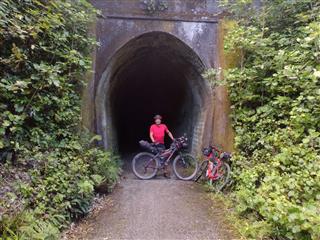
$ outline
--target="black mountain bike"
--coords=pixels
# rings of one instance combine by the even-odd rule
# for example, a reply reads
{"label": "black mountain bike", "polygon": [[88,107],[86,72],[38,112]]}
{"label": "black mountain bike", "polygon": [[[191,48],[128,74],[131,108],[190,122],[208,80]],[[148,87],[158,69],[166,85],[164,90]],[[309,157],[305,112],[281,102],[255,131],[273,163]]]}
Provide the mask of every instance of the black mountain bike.
{"label": "black mountain bike", "polygon": [[184,136],[173,140],[171,145],[169,149],[163,150],[158,149],[156,144],[145,142],[147,141],[141,141],[139,142],[142,147],[148,151],[139,153],[133,158],[132,163],[132,168],[135,175],[139,178],[145,180],[150,179],[156,176],[158,170],[163,169],[167,166],[174,157],[173,164],[173,170],[178,179],[185,180],[190,180],[194,178],[197,172],[198,167],[198,163],[196,159],[190,154],[181,152],[183,149],[187,148],[188,144],[187,143],[188,139]]}

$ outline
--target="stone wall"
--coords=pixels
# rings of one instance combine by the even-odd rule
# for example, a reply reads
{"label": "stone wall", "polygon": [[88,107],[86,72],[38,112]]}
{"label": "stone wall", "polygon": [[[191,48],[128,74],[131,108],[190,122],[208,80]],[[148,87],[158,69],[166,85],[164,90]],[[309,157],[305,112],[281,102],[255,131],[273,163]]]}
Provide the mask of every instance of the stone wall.
{"label": "stone wall", "polygon": [[[201,72],[208,68],[216,68],[223,67],[222,41],[219,20],[219,10],[217,6],[217,1],[207,0],[188,0],[156,1],[156,8],[150,11],[146,10],[146,4],[139,0],[91,0],[92,4],[101,11],[101,16],[97,21],[93,30],[100,45],[94,53],[94,75],[88,78],[88,86],[84,92],[83,115],[84,124],[92,131],[102,135],[103,139],[102,143],[105,148],[117,148],[117,134],[112,116],[112,109],[110,96],[112,87],[111,82],[116,80],[117,72],[130,70],[125,68],[125,64],[130,65],[128,55],[132,54],[132,64],[136,59],[143,58],[143,48],[148,52],[151,48],[162,47],[171,49],[165,57],[182,70],[184,77],[192,90],[193,106],[189,106],[191,112],[182,123],[192,127],[192,152],[197,153],[204,146],[213,142],[229,148],[231,145],[225,142],[232,140],[228,115],[229,111],[228,99],[226,89],[220,88],[212,90],[208,83],[201,77]],[[153,37],[148,44],[141,36],[150,36],[153,32]],[[165,4],[165,8],[161,9],[160,4]]]}

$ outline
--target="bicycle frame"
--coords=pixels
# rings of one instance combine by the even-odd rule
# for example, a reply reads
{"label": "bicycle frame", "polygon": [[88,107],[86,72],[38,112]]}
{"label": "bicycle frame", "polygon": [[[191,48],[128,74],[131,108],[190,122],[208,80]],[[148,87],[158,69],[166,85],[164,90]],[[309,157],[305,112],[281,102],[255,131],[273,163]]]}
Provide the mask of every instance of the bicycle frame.
{"label": "bicycle frame", "polygon": [[[216,153],[212,153],[207,157],[208,163],[206,175],[208,179],[213,181],[218,179],[221,175],[220,175],[218,170],[221,168],[222,164],[222,159],[221,161],[220,157],[212,156]],[[217,164],[218,165],[214,166],[213,159]]]}
{"label": "bicycle frame", "polygon": [[203,173],[205,173],[206,178],[212,183],[214,181],[219,180],[222,175],[223,177],[223,173],[221,174],[220,170],[224,164],[227,164],[227,160],[232,156],[230,155],[226,155],[226,157],[223,155],[228,153],[219,150],[217,147],[213,146],[209,146],[210,149],[211,147],[211,152],[207,155],[205,152],[206,149],[203,150],[206,157],[206,158],[207,159],[202,162],[202,166],[206,161],[207,163],[204,169],[198,169],[201,171],[197,178],[196,177],[195,181],[198,181]]}
{"label": "bicycle frame", "polygon": [[[174,139],[170,146],[170,148],[166,149],[159,148],[157,144],[153,143],[149,143],[142,140],[138,142],[143,148],[147,150],[147,152],[143,152],[139,153],[133,158],[132,165],[133,171],[138,178],[143,179],[151,179],[144,174],[154,177],[158,170],[163,169],[167,172],[167,166],[172,159],[175,163],[179,159],[185,163],[186,161],[184,157],[182,157],[182,150],[188,146],[187,142],[188,138],[184,135],[184,136]],[[138,160],[142,156],[147,157],[142,161],[140,160],[141,163],[139,167],[137,164]],[[176,171],[175,165],[173,166],[175,174],[185,181]],[[140,173],[138,172],[140,167]]]}
{"label": "bicycle frame", "polygon": [[[165,150],[161,151],[160,151],[152,158],[148,161],[144,167],[145,169],[149,167],[147,166],[154,160],[158,161],[160,163],[158,167],[151,167],[149,168],[155,169],[159,169],[163,168],[164,165],[169,163],[172,158],[177,152],[179,153],[180,151],[176,146],[175,147],[171,147]],[[158,160],[162,158],[160,157],[165,157],[166,159],[164,162]],[[168,153],[169,153],[169,155],[168,157],[164,156]]]}
{"label": "bicycle frame", "polygon": [[165,162],[169,162],[176,151],[177,150],[171,151],[170,150],[170,155],[164,162],[159,161],[159,158],[161,158],[161,155],[166,151],[168,150],[163,150],[165,151],[157,153],[153,158],[152,158],[147,162],[145,168],[148,168],[148,165],[154,160],[158,161],[159,162],[160,162],[160,166],[159,167],[155,167],[155,168],[160,169],[162,166],[163,168],[163,166]]}

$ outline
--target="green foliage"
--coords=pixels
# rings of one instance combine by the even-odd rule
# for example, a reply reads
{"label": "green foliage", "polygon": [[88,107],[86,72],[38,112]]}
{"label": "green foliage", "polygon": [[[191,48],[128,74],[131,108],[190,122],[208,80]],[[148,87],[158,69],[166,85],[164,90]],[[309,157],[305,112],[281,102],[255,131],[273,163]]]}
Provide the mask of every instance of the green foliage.
{"label": "green foliage", "polygon": [[[91,146],[93,141],[100,137],[95,136],[90,139],[87,134],[80,130],[80,92],[84,84],[83,76],[91,67],[90,53],[96,44],[95,40],[88,36],[88,29],[97,11],[85,0],[57,0],[53,1],[39,0],[0,0],[0,167],[1,173],[9,170],[27,177],[21,179],[16,177],[10,178],[6,187],[0,181],[0,187],[12,188],[0,202],[0,211],[4,209],[5,214],[0,214],[0,231],[1,239],[57,239],[59,231],[69,223],[87,213],[97,185],[105,181],[110,189],[117,180],[120,169],[118,158],[113,154]],[[12,161],[15,166],[9,166]]]}
{"label": "green foliage", "polygon": [[68,145],[66,149],[60,149],[56,151],[52,151],[45,153],[37,153],[36,158],[43,166],[30,170],[31,181],[29,185],[22,188],[31,190],[18,191],[25,197],[29,199],[28,204],[36,213],[41,215],[45,214],[49,214],[53,216],[65,213],[54,225],[62,226],[67,221],[78,218],[87,213],[93,194],[94,186],[98,184],[97,179],[105,179],[111,186],[117,181],[119,172],[119,164],[111,153],[100,150],[96,148],[90,149],[80,148],[80,144]]}
{"label": "green foliage", "polygon": [[59,235],[59,230],[52,224],[47,221],[44,221],[38,218],[36,218],[32,212],[26,211],[27,212],[20,213],[10,218],[5,218],[2,223],[0,227],[1,227],[0,232],[1,230],[2,235],[0,239],[15,240],[26,240],[30,239],[43,240],[43,239],[50,240],[58,239]]}
{"label": "green foliage", "polygon": [[19,1],[5,0],[0,3],[0,56],[0,148],[10,151],[18,152],[35,145],[41,148],[53,148],[61,146],[72,135],[80,120],[80,96],[77,91],[83,84],[82,75],[90,69],[91,63],[89,54],[96,41],[87,36],[88,26],[95,11],[86,1],[31,1],[23,0]]}
{"label": "green foliage", "polygon": [[150,15],[154,14],[158,11],[164,11],[168,9],[168,3],[162,0],[141,0],[141,2],[145,7],[145,12]]}
{"label": "green foliage", "polygon": [[239,53],[239,65],[235,68],[228,70],[225,75],[231,98],[233,123],[236,134],[235,143],[237,152],[233,158],[233,170],[236,183],[233,195],[237,205],[237,210],[240,215],[251,220],[252,224],[246,227],[247,236],[253,239],[268,237],[280,239],[320,239],[320,95],[320,5],[318,1],[294,1],[273,1],[264,1],[255,14],[249,11],[251,15],[246,14],[242,9],[254,9],[249,1],[242,1],[232,6],[231,11],[235,13],[238,26],[229,32],[225,45],[226,51]]}
{"label": "green foliage", "polygon": [[218,86],[224,85],[227,83],[221,77],[221,75],[222,69],[218,68],[220,69],[209,69],[202,74],[202,77],[207,80],[210,84],[212,88],[214,88]]}
{"label": "green foliage", "polygon": [[121,165],[119,157],[115,155],[110,152],[105,152],[95,148],[88,150],[86,157],[90,163],[95,163],[90,165],[91,172],[95,173],[96,174],[91,176],[91,177],[97,185],[101,183],[106,183],[110,186],[113,186],[116,182],[118,178],[119,172],[119,166]]}

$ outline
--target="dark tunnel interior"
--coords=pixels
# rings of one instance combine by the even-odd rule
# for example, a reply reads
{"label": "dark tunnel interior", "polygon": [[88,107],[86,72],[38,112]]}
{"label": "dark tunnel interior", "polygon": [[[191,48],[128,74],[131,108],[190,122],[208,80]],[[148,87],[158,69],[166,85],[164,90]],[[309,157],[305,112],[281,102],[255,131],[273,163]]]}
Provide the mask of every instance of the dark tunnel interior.
{"label": "dark tunnel interior", "polygon": [[[153,115],[158,114],[163,115],[163,121],[176,138],[185,133],[189,136],[191,146],[192,135],[200,108],[200,102],[195,93],[199,87],[196,83],[202,77],[199,73],[195,78],[195,66],[190,62],[186,61],[179,51],[174,48],[171,49],[166,46],[162,46],[152,47],[143,48],[136,51],[132,58],[128,58],[111,77],[112,85],[110,89],[110,102],[112,118],[112,123],[116,132],[117,145],[119,152],[123,154],[139,151],[139,146],[138,141],[142,139],[150,141],[149,134],[149,130],[150,126],[153,122]],[[166,135],[165,142],[167,148],[171,142],[170,138]]]}

